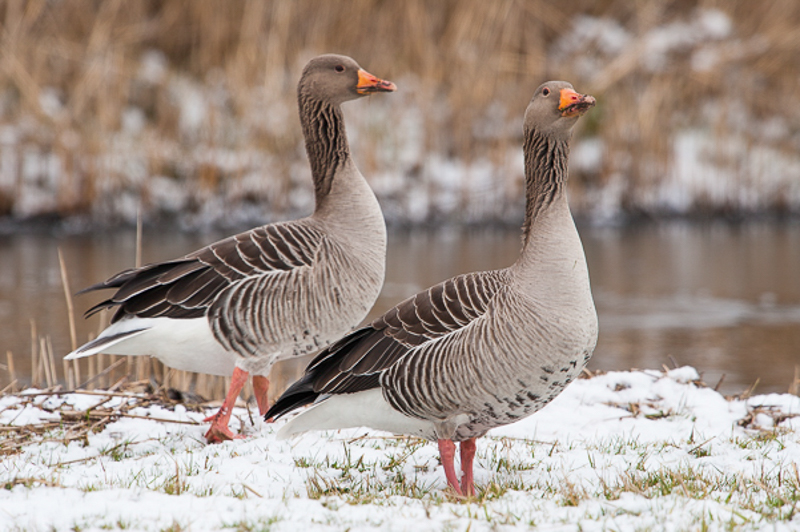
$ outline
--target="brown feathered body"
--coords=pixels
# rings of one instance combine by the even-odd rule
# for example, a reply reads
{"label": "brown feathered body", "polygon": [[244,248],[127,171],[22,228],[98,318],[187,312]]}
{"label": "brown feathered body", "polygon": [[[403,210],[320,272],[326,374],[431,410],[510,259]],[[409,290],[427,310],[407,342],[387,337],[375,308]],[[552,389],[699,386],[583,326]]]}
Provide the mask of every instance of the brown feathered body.
{"label": "brown feathered body", "polygon": [[461,441],[483,435],[489,429],[513,422],[537,411],[559,394],[582,371],[596,344],[598,325],[583,248],[568,207],[565,189],[571,122],[553,130],[541,126],[541,120],[560,124],[556,106],[543,108],[535,96],[526,114],[525,147],[527,205],[521,254],[516,262],[506,269],[461,275],[425,290],[394,307],[367,327],[357,331],[323,351],[309,366],[304,377],[283,394],[268,415],[280,415],[317,400],[318,404],[294,418],[281,429],[280,437],[312,429],[339,428],[363,425],[398,433],[414,434],[431,439]]}
{"label": "brown feathered body", "polygon": [[[383,284],[386,248],[386,228],[378,201],[351,158],[340,103],[370,92],[395,90],[394,85],[366,73],[350,57],[327,55],[312,60],[304,71],[298,86],[299,112],[315,190],[315,209],[311,217],[267,225],[232,236],[178,259],[127,270],[86,290],[115,289],[114,295],[89,310],[89,314],[105,308],[115,309],[111,325],[97,338],[66,357],[76,358],[101,352],[125,355],[152,355],[173,368],[217,375],[237,375],[236,370],[265,377],[276,360],[303,355],[323,348],[357,326],[374,303]],[[261,384],[260,406],[266,406],[266,384]],[[228,397],[232,403],[240,388],[238,381]]]}

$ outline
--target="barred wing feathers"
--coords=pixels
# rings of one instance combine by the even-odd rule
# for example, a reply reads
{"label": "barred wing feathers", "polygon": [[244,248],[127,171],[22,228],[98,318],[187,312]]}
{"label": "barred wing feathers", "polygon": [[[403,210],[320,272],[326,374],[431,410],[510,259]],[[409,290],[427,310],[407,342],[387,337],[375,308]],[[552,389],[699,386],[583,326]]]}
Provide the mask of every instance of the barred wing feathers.
{"label": "barred wing feathers", "polygon": [[103,309],[117,307],[112,323],[126,316],[183,318],[203,317],[220,294],[230,286],[243,280],[289,272],[297,268],[312,266],[323,239],[322,233],[303,221],[266,225],[219,241],[179,259],[149,265],[124,271],[103,282],[85,289],[80,293],[111,288],[117,289],[113,296],[89,309],[85,315],[91,315]]}
{"label": "barred wing feathers", "polygon": [[369,325],[350,334],[320,353],[307,367],[305,375],[285,392],[268,413],[267,417],[280,416],[316,400],[319,396],[357,392],[379,387],[381,374],[403,361],[408,353],[431,342],[445,339],[449,335],[473,323],[485,314],[491,300],[506,283],[505,270],[465,274],[449,279],[409,298],[388,311]]}

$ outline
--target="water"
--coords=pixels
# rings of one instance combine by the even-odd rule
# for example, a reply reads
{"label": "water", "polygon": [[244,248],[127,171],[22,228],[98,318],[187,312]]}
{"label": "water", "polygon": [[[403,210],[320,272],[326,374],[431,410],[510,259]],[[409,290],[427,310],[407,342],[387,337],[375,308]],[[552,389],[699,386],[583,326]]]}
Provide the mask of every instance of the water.
{"label": "water", "polygon": [[[786,392],[800,363],[800,224],[754,223],[736,225],[671,223],[619,228],[579,227],[585,247],[600,320],[600,336],[590,369],[621,370],[690,364],[702,372],[707,383],[714,385],[725,374],[720,390],[738,394],[759,379],[758,392]],[[135,234],[130,230],[65,236],[36,233],[0,235],[0,363],[5,363],[5,351],[12,351],[19,375],[29,375],[32,323],[38,335],[48,335],[58,355],[70,351],[69,327],[57,251],[62,250],[72,293],[134,264]],[[434,231],[396,231],[390,233],[386,285],[372,313],[372,317],[404,298],[436,282],[459,273],[503,267],[514,261],[520,247],[518,230],[466,230],[446,229]],[[219,234],[178,234],[167,231],[146,231],[143,240],[143,262],[163,260],[179,256],[225,235]],[[75,298],[79,343],[98,331],[98,317],[85,320],[79,314],[103,297],[94,293]],[[281,373],[290,380],[302,370],[303,362],[283,367]],[[0,365],[0,389],[10,380]]]}

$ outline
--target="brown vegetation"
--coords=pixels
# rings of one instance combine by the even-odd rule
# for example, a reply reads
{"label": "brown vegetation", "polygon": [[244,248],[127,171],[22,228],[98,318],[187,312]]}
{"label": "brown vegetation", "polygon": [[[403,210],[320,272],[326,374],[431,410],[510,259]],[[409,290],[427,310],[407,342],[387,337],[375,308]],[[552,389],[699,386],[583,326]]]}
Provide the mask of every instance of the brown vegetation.
{"label": "brown vegetation", "polygon": [[[146,177],[159,174],[195,191],[189,203],[176,208],[194,209],[220,190],[220,183],[259,169],[259,160],[229,168],[201,156],[209,150],[228,148],[241,153],[278,154],[277,174],[287,176],[257,197],[279,214],[288,209],[286,192],[297,186],[287,156],[298,154],[299,132],[294,115],[294,85],[303,63],[314,54],[332,51],[349,54],[378,76],[406,81],[390,106],[392,113],[363,145],[373,148],[410,107],[422,110],[422,158],[435,153],[467,160],[482,156],[498,163],[518,140],[516,127],[490,135],[480,133],[494,112],[513,125],[538,83],[550,78],[570,79],[579,90],[597,95],[601,105],[582,131],[603,140],[604,155],[597,168],[582,169],[573,184],[578,209],[593,200],[591,193],[615,181],[621,205],[631,211],[651,209],[653,185],[664,179],[676,130],[694,128],[719,141],[716,163],[758,191],[761,176],[736,174],[754,170],[740,160],[741,150],[724,147],[735,137],[749,146],[767,144],[780,151],[795,152],[800,144],[800,107],[796,64],[800,49],[800,3],[795,1],[665,0],[638,2],[619,0],[509,0],[493,2],[474,0],[435,0],[330,2],[321,0],[141,1],[11,1],[0,4],[0,125],[14,125],[14,138],[3,138],[5,156],[15,150],[17,171],[0,175],[0,215],[103,213],[109,196],[129,193],[146,203],[152,200]],[[42,172],[41,180],[53,179],[57,197],[29,209],[18,204],[22,167],[29,152],[52,157],[61,172]],[[208,111],[194,130],[181,125],[182,94],[174,92],[177,79],[209,88],[203,96]],[[608,21],[631,37],[621,49],[604,48],[601,37],[575,33],[575,25],[585,15]],[[702,10],[725,13],[733,26],[728,34],[692,40]],[[139,153],[147,165],[136,180],[112,161],[121,154]],[[682,25],[687,38],[660,47],[655,29]],[[779,187],[750,208],[782,208],[789,194]],[[166,59],[163,74],[143,72],[144,57],[155,49]],[[703,198],[704,188],[694,198],[695,207],[725,208],[729,197]],[[372,172],[380,165],[372,148],[359,152],[362,169]],[[120,138],[126,120],[144,117],[142,131]],[[518,174],[504,182],[510,203],[518,196]],[[291,111],[278,116],[263,101],[276,101]],[[419,163],[395,170],[412,175]],[[777,119],[779,128],[765,131]]]}

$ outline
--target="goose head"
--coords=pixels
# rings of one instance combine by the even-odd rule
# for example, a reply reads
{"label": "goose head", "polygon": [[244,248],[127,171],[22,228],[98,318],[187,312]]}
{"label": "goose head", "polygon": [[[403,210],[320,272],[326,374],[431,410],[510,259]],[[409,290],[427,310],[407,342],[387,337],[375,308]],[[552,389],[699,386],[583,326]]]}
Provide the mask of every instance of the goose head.
{"label": "goose head", "polygon": [[576,92],[570,83],[562,81],[548,81],[537,88],[525,112],[524,126],[526,130],[557,137],[567,137],[578,118],[595,105],[596,101],[594,97]]}
{"label": "goose head", "polygon": [[300,92],[312,95],[316,98],[335,105],[375,92],[391,92],[397,90],[394,83],[380,79],[361,68],[356,61],[347,56],[332,54],[326,54],[312,59],[304,68],[299,85]]}

